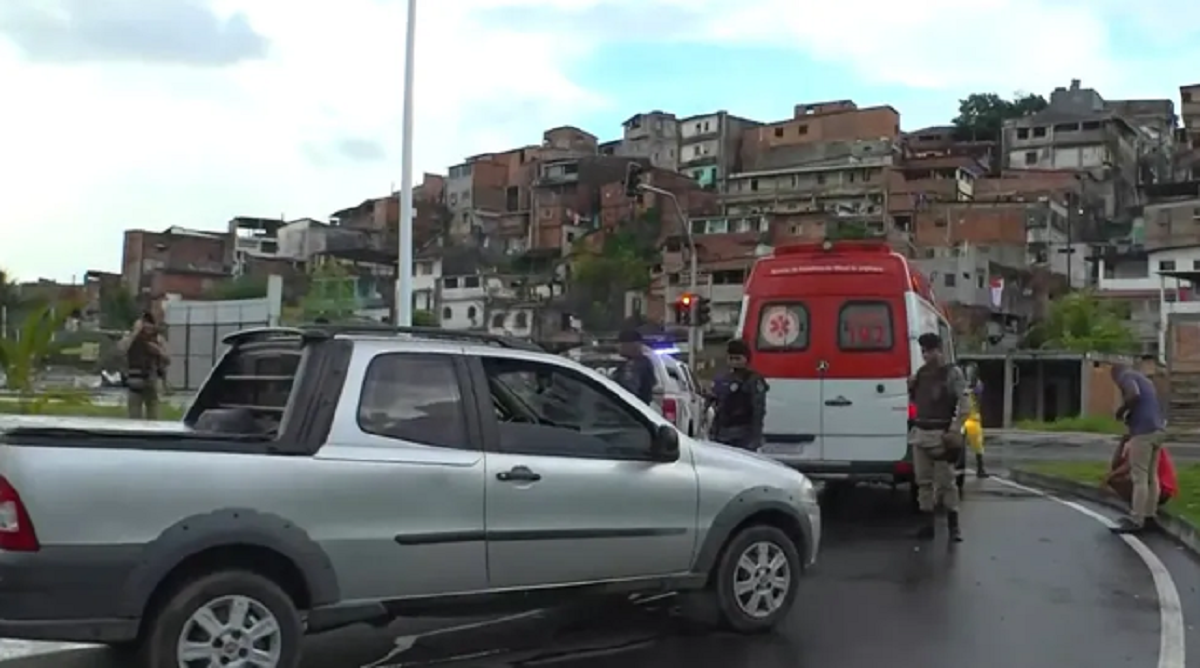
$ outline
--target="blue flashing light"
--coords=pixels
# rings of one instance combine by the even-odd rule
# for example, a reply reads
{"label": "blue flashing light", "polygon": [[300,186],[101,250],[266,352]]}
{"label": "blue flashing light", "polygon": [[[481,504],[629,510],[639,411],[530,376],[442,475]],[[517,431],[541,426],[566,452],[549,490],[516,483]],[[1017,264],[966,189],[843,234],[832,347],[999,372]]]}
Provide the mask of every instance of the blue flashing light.
{"label": "blue flashing light", "polygon": [[652,350],[657,354],[662,355],[669,355],[680,354],[682,351],[677,347],[672,346],[668,348],[657,348]]}

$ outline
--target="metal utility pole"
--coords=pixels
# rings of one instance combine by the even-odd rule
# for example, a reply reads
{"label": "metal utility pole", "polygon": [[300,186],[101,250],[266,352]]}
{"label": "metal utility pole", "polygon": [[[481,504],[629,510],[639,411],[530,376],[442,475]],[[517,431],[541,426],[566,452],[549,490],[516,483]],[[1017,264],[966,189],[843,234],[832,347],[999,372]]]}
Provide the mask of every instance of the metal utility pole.
{"label": "metal utility pole", "polygon": [[400,326],[412,326],[413,306],[413,177],[412,173],[413,137],[413,115],[416,7],[418,0],[408,0],[406,33],[405,66],[403,90],[402,165],[398,229],[399,240],[396,288],[396,324]]}
{"label": "metal utility pole", "polygon": [[[638,184],[638,189],[657,194],[670,200],[683,228],[689,251],[690,258],[689,267],[689,294],[693,295],[694,300],[698,297],[697,287],[698,262],[695,242],[689,218],[674,193],[654,186],[643,184]],[[688,363],[694,374],[696,370],[696,351],[703,348],[703,333],[698,327],[695,316],[698,312],[697,301],[692,302],[692,318],[688,330]]]}

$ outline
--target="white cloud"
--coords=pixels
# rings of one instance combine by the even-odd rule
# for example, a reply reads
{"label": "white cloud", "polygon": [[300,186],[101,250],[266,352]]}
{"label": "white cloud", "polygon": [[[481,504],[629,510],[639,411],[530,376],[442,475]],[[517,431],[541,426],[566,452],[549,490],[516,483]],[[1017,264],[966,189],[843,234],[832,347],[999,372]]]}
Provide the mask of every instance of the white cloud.
{"label": "white cloud", "polygon": [[[24,279],[45,275],[63,279],[91,268],[117,269],[123,228],[164,228],[173,224],[216,229],[234,215],[324,216],[335,209],[387,191],[399,178],[405,3],[392,0],[344,0],[338,4],[228,0],[221,11],[245,10],[253,26],[269,40],[269,58],[218,69],[163,67],[125,62],[64,65],[33,64],[0,40],[0,80],[5,81],[5,110],[0,113],[0,142],[7,158],[0,170],[5,195],[0,200],[0,264]],[[415,171],[439,171],[468,155],[538,141],[539,131],[604,101],[569,81],[563,70],[581,52],[568,37],[480,25],[470,11],[489,0],[423,1],[418,14]],[[366,140],[383,146],[387,159],[358,159],[346,148]],[[485,123],[490,113],[519,110],[498,128]]]}
{"label": "white cloud", "polygon": [[[120,231],[129,227],[163,228],[172,224],[213,228],[235,215],[320,216],[398,184],[405,1],[401,0],[343,0],[337,4],[276,0],[213,0],[219,13],[211,34],[234,34],[254,47],[237,12],[266,40],[266,58],[223,53],[189,67],[186,54],[143,32],[145,43],[177,65],[140,63],[108,40],[92,49],[66,50],[76,64],[63,63],[64,56],[34,59],[0,34],[0,75],[7,103],[0,115],[0,143],[6,158],[0,170],[0,263],[24,277],[66,277],[90,268],[117,268],[121,250]],[[852,67],[867,81],[933,89],[944,95],[980,90],[1045,92],[1076,77],[1110,95],[1175,96],[1174,87],[1190,78],[1199,39],[1177,12],[1200,13],[1194,0],[1144,0],[1131,9],[1116,0],[946,0],[801,2],[786,0],[421,0],[417,60],[416,173],[438,171],[468,155],[534,142],[545,127],[572,121],[605,104],[602,94],[582,89],[566,75],[569,67],[605,43],[644,37],[646,24],[662,31],[663,49],[679,41],[796,48],[829,63]],[[1179,55],[1170,62],[1141,58],[1141,45],[1112,42],[1115,27],[1156,37],[1150,44],[1178,44]],[[97,5],[89,0],[5,0],[0,3],[0,33],[7,9]],[[150,0],[107,0],[113,16],[138,16],[130,8]],[[205,0],[152,0],[180,4],[179,17],[202,10]],[[108,62],[79,63],[86,54],[109,56]],[[629,76],[655,77],[652,63]],[[649,105],[670,106],[671,101],[646,100]],[[796,90],[797,102],[815,91]]]}

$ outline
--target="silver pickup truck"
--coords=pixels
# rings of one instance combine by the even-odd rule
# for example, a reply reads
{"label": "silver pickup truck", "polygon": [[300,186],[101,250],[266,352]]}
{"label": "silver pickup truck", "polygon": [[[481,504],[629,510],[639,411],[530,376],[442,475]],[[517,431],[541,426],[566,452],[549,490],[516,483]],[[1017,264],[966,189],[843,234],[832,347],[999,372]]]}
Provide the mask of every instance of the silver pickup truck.
{"label": "silver pickup truck", "polygon": [[0,636],[39,640],[80,641],[124,646],[147,668],[222,666],[295,668],[304,635],[356,623],[385,623],[396,617],[541,607],[582,595],[694,590],[710,592],[724,624],[742,633],[769,629],[785,616],[795,600],[799,578],[817,559],[821,524],[815,489],[805,476],[754,454],[688,438],[610,380],[572,361],[506,339],[433,330],[325,328],[248,330],[226,338],[228,347],[181,424],[91,420],[0,418]]}

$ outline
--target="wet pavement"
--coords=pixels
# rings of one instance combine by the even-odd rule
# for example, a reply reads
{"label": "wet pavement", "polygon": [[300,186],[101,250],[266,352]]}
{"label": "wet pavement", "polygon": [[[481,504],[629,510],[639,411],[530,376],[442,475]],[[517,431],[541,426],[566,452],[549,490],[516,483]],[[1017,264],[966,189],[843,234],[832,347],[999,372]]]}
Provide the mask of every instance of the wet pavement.
{"label": "wet pavement", "polygon": [[[748,638],[711,630],[703,601],[669,596],[647,602],[591,601],[567,610],[429,633],[448,621],[400,622],[385,630],[356,627],[309,639],[303,668],[349,668],[428,665],[516,667],[554,664],[568,668],[645,668],[678,665],[718,668],[876,667],[887,665],[959,668],[1058,666],[1184,668],[1182,653],[1185,646],[1200,652],[1200,631],[1187,626],[1200,618],[1200,563],[1164,537],[1144,539],[1153,560],[1166,566],[1157,579],[1175,591],[1182,608],[1163,611],[1152,572],[1141,555],[1088,514],[1032,492],[995,481],[970,481],[963,509],[966,542],[952,547],[941,535],[933,544],[919,544],[910,538],[913,527],[902,490],[858,488],[829,499],[826,508],[827,534],[818,566],[803,583],[795,612],[776,633]],[[128,662],[102,649],[81,650],[0,662],[4,668],[129,668]]]}

